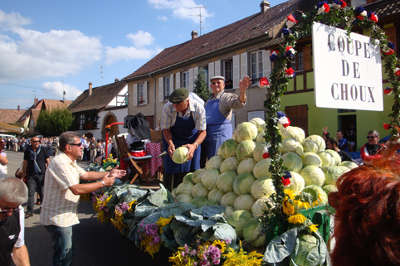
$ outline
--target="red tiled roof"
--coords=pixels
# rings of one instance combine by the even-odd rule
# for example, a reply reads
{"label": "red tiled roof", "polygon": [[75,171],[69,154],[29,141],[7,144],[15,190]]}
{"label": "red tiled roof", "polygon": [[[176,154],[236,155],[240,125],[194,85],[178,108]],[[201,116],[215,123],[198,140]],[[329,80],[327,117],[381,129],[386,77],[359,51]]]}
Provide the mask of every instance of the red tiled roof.
{"label": "red tiled roof", "polygon": [[8,123],[11,124],[15,124],[18,120],[25,112],[26,110],[8,109],[0,109],[0,122]]}
{"label": "red tiled roof", "polygon": [[86,90],[73,101],[68,108],[72,113],[80,112],[84,111],[93,110],[98,110],[106,107],[109,102],[121,91],[126,84],[126,81],[118,81],[113,83],[93,88],[92,91],[92,95],[89,96],[89,89]]}
{"label": "red tiled roof", "polygon": [[[258,13],[218,29],[189,41],[165,49],[137,70],[124,78],[127,80],[146,74],[161,70],[169,66],[177,64],[203,56],[247,41],[265,36],[265,41],[267,41],[266,33],[277,26],[286,19],[286,16],[298,8],[304,0],[291,0],[270,8],[264,13]],[[268,33],[271,37],[272,32]]]}

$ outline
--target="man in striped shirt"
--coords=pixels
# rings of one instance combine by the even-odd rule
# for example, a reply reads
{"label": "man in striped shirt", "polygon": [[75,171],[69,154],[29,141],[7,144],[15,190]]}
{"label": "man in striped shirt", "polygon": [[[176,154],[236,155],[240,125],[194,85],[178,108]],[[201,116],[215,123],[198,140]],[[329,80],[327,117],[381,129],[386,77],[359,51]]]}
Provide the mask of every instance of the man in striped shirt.
{"label": "man in striped shirt", "polygon": [[[72,261],[72,226],[79,223],[77,209],[80,195],[92,192],[106,186],[112,186],[116,178],[121,178],[127,173],[123,170],[114,169],[110,172],[87,172],[77,165],[76,160],[81,158],[83,149],[80,137],[73,132],[64,132],[59,139],[59,154],[52,159],[47,170],[45,175],[44,194],[40,217],[40,221],[51,235],[54,243],[53,265],[71,265]],[[82,184],[80,184],[80,179],[86,180],[99,181]]]}

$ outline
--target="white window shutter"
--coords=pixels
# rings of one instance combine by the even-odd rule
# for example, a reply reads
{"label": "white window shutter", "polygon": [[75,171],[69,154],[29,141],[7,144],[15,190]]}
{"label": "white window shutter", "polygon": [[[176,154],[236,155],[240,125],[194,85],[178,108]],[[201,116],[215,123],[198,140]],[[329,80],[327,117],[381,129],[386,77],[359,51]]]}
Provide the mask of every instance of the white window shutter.
{"label": "white window shutter", "polygon": [[233,89],[235,89],[239,87],[240,73],[240,55],[234,55],[232,59],[232,61],[233,67],[232,65],[233,71]]}
{"label": "white window shutter", "polygon": [[137,98],[138,97],[137,94],[137,85],[136,82],[133,86],[133,98],[132,96],[133,102],[132,100],[133,106],[137,106],[138,101]]}
{"label": "white window shutter", "polygon": [[148,104],[148,81],[145,81],[143,85],[143,104]]}
{"label": "white window shutter", "polygon": [[159,101],[162,102],[164,101],[163,88],[163,77],[160,77],[159,80],[158,85],[158,89]]}
{"label": "white window shutter", "polygon": [[193,86],[194,80],[193,73],[193,69],[189,69],[189,80],[188,89],[191,93],[193,91],[193,87],[195,86]]}
{"label": "white window shutter", "polygon": [[266,50],[262,50],[263,69],[263,75],[268,78],[271,72],[270,52]]}
{"label": "white window shutter", "polygon": [[175,74],[176,78],[176,89],[181,87],[180,82],[180,72],[178,72]]}
{"label": "white window shutter", "polygon": [[169,81],[170,83],[170,93],[172,93],[175,88],[174,87],[174,75],[172,74],[171,73]]}
{"label": "white window shutter", "polygon": [[[199,71],[199,68],[198,67],[194,67],[193,69],[193,73],[194,81],[197,80],[198,75]],[[193,89],[195,86],[196,85],[193,85]]]}
{"label": "white window shutter", "polygon": [[[214,72],[214,62],[212,62],[208,64],[208,66],[209,78],[213,77],[215,75]],[[208,80],[208,85],[210,89],[210,80]]]}
{"label": "white window shutter", "polygon": [[240,78],[241,80],[244,76],[248,75],[248,71],[247,62],[248,59],[247,52],[240,54]]}
{"label": "white window shutter", "polygon": [[214,64],[214,75],[217,76],[221,75],[221,60],[217,60],[219,61],[215,61]]}

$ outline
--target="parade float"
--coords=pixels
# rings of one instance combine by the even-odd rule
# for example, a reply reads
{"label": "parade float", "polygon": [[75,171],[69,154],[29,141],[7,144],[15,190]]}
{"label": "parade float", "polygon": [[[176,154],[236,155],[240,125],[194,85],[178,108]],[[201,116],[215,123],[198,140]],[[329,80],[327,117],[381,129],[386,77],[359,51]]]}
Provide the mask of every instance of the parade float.
{"label": "parade float", "polygon": [[[303,129],[290,124],[290,120],[280,109],[280,99],[295,71],[289,66],[295,54],[296,41],[311,36],[314,22],[342,29],[350,36],[353,28],[361,29],[371,37],[371,45],[377,46],[382,53],[388,86],[383,93],[392,93],[395,99],[389,121],[383,126],[390,130],[393,137],[398,136],[399,120],[400,68],[393,46],[377,23],[378,19],[374,13],[369,13],[361,7],[354,9],[341,0],[319,2],[313,11],[290,14],[282,31],[282,43],[271,52],[273,67],[271,76],[260,79],[260,87],[266,88],[267,98],[265,105],[267,119],[256,118],[238,125],[232,139],[226,141],[219,147],[217,155],[208,160],[205,167],[185,176],[182,183],[170,192],[161,185],[159,189],[144,189],[138,185],[122,184],[100,190],[92,195],[93,205],[100,221],[111,223],[123,235],[132,241],[136,247],[156,257],[161,248],[170,250],[169,264],[177,265],[330,265],[329,250],[334,210],[328,205],[328,194],[336,189],[336,181],[344,173],[358,166],[354,162],[343,161],[337,152],[326,149],[324,139],[318,135],[305,136]],[[184,162],[186,158],[185,149],[178,149],[173,157],[176,162]]]}

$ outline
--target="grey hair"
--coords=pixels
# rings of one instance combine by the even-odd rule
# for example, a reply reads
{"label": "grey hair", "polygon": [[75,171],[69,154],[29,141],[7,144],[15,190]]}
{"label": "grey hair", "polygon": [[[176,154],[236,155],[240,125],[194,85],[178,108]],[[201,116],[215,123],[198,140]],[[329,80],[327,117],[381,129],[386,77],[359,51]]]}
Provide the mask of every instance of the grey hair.
{"label": "grey hair", "polygon": [[380,135],[379,134],[376,130],[370,130],[369,132],[368,130],[368,135],[372,134],[378,137],[378,139]]}
{"label": "grey hair", "polygon": [[76,138],[80,139],[80,135],[79,137],[75,132],[69,131],[67,131],[63,133],[59,136],[59,149],[64,152],[65,150],[66,145],[74,143],[74,139]]}
{"label": "grey hair", "polygon": [[9,202],[15,203],[19,205],[23,204],[23,203],[27,202],[28,196],[28,191],[27,187],[23,181],[17,178],[13,177],[6,177],[8,178],[4,178],[0,179],[0,198]]}

